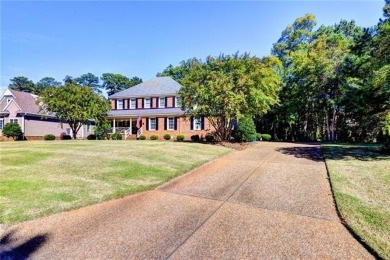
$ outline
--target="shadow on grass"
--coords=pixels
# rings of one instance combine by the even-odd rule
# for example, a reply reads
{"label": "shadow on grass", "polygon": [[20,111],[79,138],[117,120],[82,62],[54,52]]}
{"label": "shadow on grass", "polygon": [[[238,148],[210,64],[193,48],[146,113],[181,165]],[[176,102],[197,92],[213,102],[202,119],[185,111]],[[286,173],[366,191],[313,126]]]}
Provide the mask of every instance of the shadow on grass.
{"label": "shadow on grass", "polygon": [[361,146],[363,147],[355,146],[357,147],[349,146],[326,146],[322,146],[324,154],[327,159],[334,160],[349,160],[353,159],[363,161],[373,161],[390,160],[390,155],[382,154],[378,149],[371,147],[367,147]]}
{"label": "shadow on grass", "polygon": [[279,148],[275,150],[284,154],[291,155],[297,158],[301,158],[308,159],[314,161],[324,161],[323,156],[320,148],[318,147],[290,147],[286,148]]}
{"label": "shadow on grass", "polygon": [[35,236],[27,240],[22,243],[15,246],[15,243],[17,243],[16,239],[14,238],[15,234],[15,230],[11,231],[0,237],[0,259],[28,259],[32,253],[39,249],[47,240],[47,234]]}

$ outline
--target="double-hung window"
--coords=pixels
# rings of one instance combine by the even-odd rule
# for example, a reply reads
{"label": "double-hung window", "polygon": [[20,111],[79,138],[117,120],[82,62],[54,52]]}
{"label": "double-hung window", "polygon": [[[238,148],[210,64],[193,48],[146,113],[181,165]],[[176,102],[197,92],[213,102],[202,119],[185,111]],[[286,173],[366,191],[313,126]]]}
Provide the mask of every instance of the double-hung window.
{"label": "double-hung window", "polygon": [[66,135],[71,135],[71,128],[66,128]]}
{"label": "double-hung window", "polygon": [[166,101],[165,97],[160,97],[159,100],[159,108],[165,108],[166,106],[166,102],[164,101]]}
{"label": "double-hung window", "polygon": [[130,99],[130,109],[135,109],[136,107],[136,99]]}
{"label": "double-hung window", "polygon": [[123,99],[118,99],[117,102],[117,109],[123,109]]}
{"label": "double-hung window", "polygon": [[89,122],[87,125],[87,133],[91,133],[91,125]]}
{"label": "double-hung window", "polygon": [[4,119],[0,119],[0,130],[3,129],[4,125]]}
{"label": "double-hung window", "polygon": [[145,98],[144,108],[150,108],[151,106],[151,98]]}
{"label": "double-hung window", "polygon": [[196,130],[201,130],[202,127],[201,122],[201,117],[194,117],[193,120],[193,129]]}
{"label": "double-hung window", "polygon": [[157,122],[156,118],[149,118],[149,130],[156,130],[156,126]]}
{"label": "double-hung window", "polygon": [[175,126],[175,118],[171,117],[169,118],[167,118],[167,130],[174,130]]}
{"label": "double-hung window", "polygon": [[18,119],[16,118],[11,118],[10,121],[10,123],[14,123],[18,124]]}

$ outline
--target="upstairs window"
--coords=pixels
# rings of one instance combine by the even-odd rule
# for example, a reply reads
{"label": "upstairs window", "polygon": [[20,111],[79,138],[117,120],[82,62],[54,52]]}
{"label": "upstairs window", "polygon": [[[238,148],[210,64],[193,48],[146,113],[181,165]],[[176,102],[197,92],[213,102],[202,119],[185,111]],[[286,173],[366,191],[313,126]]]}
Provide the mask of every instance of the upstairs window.
{"label": "upstairs window", "polygon": [[151,106],[151,99],[149,98],[145,98],[144,108],[150,108]]}
{"label": "upstairs window", "polygon": [[166,101],[165,97],[160,97],[159,100],[159,108],[165,108],[166,106],[166,102],[164,101]]}
{"label": "upstairs window", "polygon": [[117,102],[117,109],[123,109],[123,99],[118,99]]}
{"label": "upstairs window", "polygon": [[131,99],[130,102],[130,109],[136,109],[136,99]]}

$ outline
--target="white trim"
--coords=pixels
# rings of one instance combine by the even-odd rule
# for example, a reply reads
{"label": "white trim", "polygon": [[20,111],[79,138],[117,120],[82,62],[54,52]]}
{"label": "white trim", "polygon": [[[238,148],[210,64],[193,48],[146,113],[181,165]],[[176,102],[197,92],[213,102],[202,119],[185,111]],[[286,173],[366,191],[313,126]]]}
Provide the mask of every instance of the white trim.
{"label": "white trim", "polygon": [[5,95],[6,96],[13,96],[15,99],[15,97],[11,91],[9,90],[11,89],[6,89],[3,93],[0,98],[0,101],[1,103]]}
{"label": "white trim", "polygon": [[7,111],[5,110],[13,103],[17,104],[15,105],[20,109],[18,110],[22,110],[19,105],[18,105],[14,99],[12,100],[10,100],[12,101],[8,103],[3,110],[3,111]]}
{"label": "white trim", "polygon": [[[17,120],[17,124],[19,124],[19,118],[9,118],[9,123],[12,123],[11,120]],[[15,122],[14,121],[14,123],[15,123]]]}
{"label": "white trim", "polygon": [[[202,130],[202,121],[201,117],[194,117],[193,120],[193,130],[197,131]],[[199,125],[199,128],[195,127],[198,125]],[[197,121],[198,123],[198,124],[196,123]]]}
{"label": "white trim", "polygon": [[[149,118],[149,131],[156,131],[156,128],[158,127],[156,127],[158,123],[158,121],[156,117],[153,117],[153,118]],[[153,125],[151,123],[152,119],[153,119],[154,119],[155,123],[155,126],[153,130],[151,126]]]}
{"label": "white trim", "polygon": [[[167,106],[166,101],[166,97],[159,97],[158,100],[158,108],[166,108]],[[161,100],[165,101],[164,102],[164,106],[161,106]]]}
{"label": "white trim", "polygon": [[[144,100],[144,107],[142,108],[150,108],[152,107],[152,99],[149,97],[145,97]],[[149,106],[147,107],[146,104],[147,103],[146,100],[149,100]]]}
{"label": "white trim", "polygon": [[[167,117],[167,123],[166,121],[167,125],[167,130],[175,130],[175,117]],[[173,121],[173,128],[170,128],[169,125],[169,120],[172,119]]]}
{"label": "white trim", "polygon": [[[129,103],[129,108],[132,109],[136,109],[137,105],[137,99],[135,98],[131,98],[129,101],[130,104]],[[130,105],[133,103],[131,102],[134,101],[134,106]]]}
{"label": "white trim", "polygon": [[[124,99],[117,99],[117,103],[116,108],[118,110],[123,110],[124,108]],[[122,104],[120,108],[119,103],[121,100],[121,104]]]}

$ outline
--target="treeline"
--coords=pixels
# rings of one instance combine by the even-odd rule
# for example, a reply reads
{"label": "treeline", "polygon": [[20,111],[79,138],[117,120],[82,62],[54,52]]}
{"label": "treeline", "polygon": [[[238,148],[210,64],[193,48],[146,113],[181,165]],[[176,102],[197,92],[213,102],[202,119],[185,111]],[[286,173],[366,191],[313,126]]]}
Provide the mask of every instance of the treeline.
{"label": "treeline", "polygon": [[117,92],[124,90],[140,83],[142,83],[142,79],[138,77],[133,77],[130,79],[124,75],[111,73],[104,73],[100,78],[91,73],[87,73],[75,78],[68,75],[64,78],[63,83],[58,81],[51,77],[44,77],[39,81],[35,83],[31,80],[26,77],[22,76],[15,77],[10,80],[11,82],[8,87],[12,89],[30,93],[38,95],[45,89],[49,87],[57,88],[67,84],[73,84],[88,87],[92,89],[96,93],[100,95],[104,89],[109,96]]}
{"label": "treeline", "polygon": [[[386,0],[384,11],[384,19],[379,20],[378,24],[369,28],[358,27],[354,21],[341,21],[337,24],[329,26],[323,24],[316,29],[316,21],[314,15],[308,14],[297,19],[282,32],[279,40],[273,45],[272,55],[281,61],[281,66],[275,64],[274,68],[281,78],[278,94],[278,102],[268,109],[250,113],[255,119],[258,133],[271,133],[274,140],[296,141],[379,141],[389,135],[390,125],[390,0]],[[214,94],[205,91],[205,87],[215,88],[217,84],[225,84],[225,90],[218,88],[218,92],[214,99],[231,93],[238,98],[226,104],[224,110],[233,108],[241,113],[248,100],[258,96],[255,90],[244,94],[245,100],[241,99],[243,93],[240,89],[256,81],[245,76],[248,71],[228,64],[231,57],[226,61],[223,55],[217,58],[218,62],[226,63],[225,70],[209,64],[214,58],[208,57],[206,62],[193,58],[182,62],[176,67],[170,65],[159,75],[172,77],[183,84],[192,85],[192,89],[187,92],[198,99],[196,106],[212,112],[213,104],[204,101]],[[267,81],[271,78],[269,74],[259,72],[254,76],[263,79],[257,82],[257,89],[264,91],[263,102],[267,101],[269,85]],[[186,109],[192,110],[193,103],[188,101]],[[208,68],[207,72],[198,73],[200,67]],[[235,55],[234,59],[242,60],[248,57]],[[206,84],[209,80],[215,78],[211,85]],[[198,98],[204,94],[206,98]],[[236,84],[235,89],[230,85]],[[238,73],[240,77],[233,76]]]}

